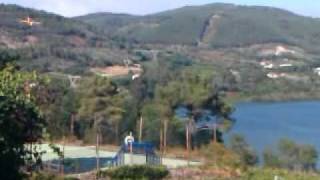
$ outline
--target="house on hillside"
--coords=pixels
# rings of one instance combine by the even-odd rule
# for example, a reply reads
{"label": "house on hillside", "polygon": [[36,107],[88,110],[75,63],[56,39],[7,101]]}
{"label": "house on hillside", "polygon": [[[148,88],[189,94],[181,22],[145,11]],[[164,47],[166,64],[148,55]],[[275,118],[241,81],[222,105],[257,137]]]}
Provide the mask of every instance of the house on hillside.
{"label": "house on hillside", "polygon": [[281,45],[277,46],[275,51],[275,55],[278,56],[285,54],[293,54],[297,53],[293,50],[288,49],[283,46],[279,46]]}
{"label": "house on hillside", "polygon": [[271,79],[277,79],[282,77],[286,77],[289,76],[285,73],[279,73],[271,72],[267,74],[267,77]]}
{"label": "house on hillside", "polygon": [[286,64],[280,64],[279,67],[292,67],[293,65],[289,63],[284,63]]}
{"label": "house on hillside", "polygon": [[260,64],[263,68],[268,69],[273,69],[274,68],[274,64],[270,61],[261,61]]}
{"label": "house on hillside", "polygon": [[318,67],[314,69],[314,73],[318,75],[319,77],[320,75],[320,67]]}

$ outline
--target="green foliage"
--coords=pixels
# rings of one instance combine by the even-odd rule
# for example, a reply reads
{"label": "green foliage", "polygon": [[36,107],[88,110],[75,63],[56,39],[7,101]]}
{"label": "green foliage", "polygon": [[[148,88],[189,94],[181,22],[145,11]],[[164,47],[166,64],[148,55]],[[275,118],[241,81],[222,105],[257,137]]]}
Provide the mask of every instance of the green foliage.
{"label": "green foliage", "polygon": [[262,168],[264,169],[252,168],[254,169],[250,169],[238,180],[268,180],[275,179],[275,176],[278,176],[278,179],[298,180],[316,180],[320,179],[320,178],[319,174],[311,173],[299,172],[295,172],[286,170],[276,169],[272,169]]}
{"label": "green foliage", "polygon": [[97,76],[95,76],[84,80],[80,87],[79,87],[80,105],[78,112],[82,123],[86,123],[88,125],[86,130],[97,131],[103,135],[105,141],[118,143],[119,133],[119,126],[123,117],[124,113],[124,106],[127,98],[130,98],[127,91],[118,89],[117,85],[113,83],[110,79]]}
{"label": "green foliage", "polygon": [[239,135],[233,135],[230,140],[230,149],[237,154],[238,154],[241,159],[241,161],[244,165],[253,166],[257,164],[258,162],[258,156],[256,152],[252,150],[252,149],[243,136]]}
{"label": "green foliage", "polygon": [[14,60],[19,59],[18,55],[14,52],[12,51],[4,50],[0,49],[0,70],[4,68],[10,63],[12,64]]}
{"label": "green foliage", "polygon": [[25,145],[28,143],[32,143],[36,142],[42,138],[42,133],[44,126],[44,122],[39,115],[37,110],[32,104],[19,100],[14,100],[9,97],[4,96],[0,96],[0,163],[0,179],[17,179],[20,175],[20,168],[25,165],[27,161],[35,160],[38,164],[41,157],[39,153],[35,151],[33,152]]}
{"label": "green foliage", "polygon": [[104,177],[108,176],[112,179],[127,179],[138,180],[142,179],[149,180],[157,180],[164,179],[167,175],[168,177],[169,172],[165,167],[161,166],[154,166],[138,165],[135,165],[131,166],[123,166],[118,168],[114,168],[100,173]]}
{"label": "green foliage", "polygon": [[264,162],[266,167],[286,168],[291,170],[308,171],[312,171],[316,169],[316,164],[318,159],[318,155],[316,150],[314,146],[310,145],[308,145],[298,144],[291,140],[286,139],[282,139],[278,144],[276,153],[267,149],[264,153]]}
{"label": "green foliage", "polygon": [[[99,66],[112,64],[120,61],[116,59],[122,59],[120,53],[110,52],[109,48],[112,41],[101,31],[95,27],[79,21],[45,12],[27,8],[23,8],[16,5],[8,5],[0,4],[0,15],[2,19],[0,23],[2,36],[6,40],[0,39],[0,48],[14,48],[18,54],[24,57],[24,59],[18,63],[26,70],[51,71],[60,71],[78,73],[87,70],[88,66]],[[29,16],[42,24],[36,25],[31,27],[25,24],[19,22],[19,20]]]}
{"label": "green foliage", "polygon": [[44,129],[45,123],[40,114],[35,104],[36,96],[33,95],[32,86],[28,86],[32,83],[38,84],[37,78],[35,73],[20,72],[13,66],[7,64],[3,69],[0,69],[0,172],[0,179],[20,179],[22,176],[21,168],[26,167],[30,168],[41,163],[41,152],[38,151],[36,147],[33,147],[28,144],[35,143],[42,139],[42,134]]}
{"label": "green foliage", "polygon": [[203,157],[205,164],[206,167],[210,167],[215,166],[221,167],[240,168],[243,166],[241,158],[234,152],[225,147],[223,144],[217,143],[212,143],[205,146],[202,146],[200,150],[200,156]]}
{"label": "green foliage", "polygon": [[33,173],[33,175],[28,179],[31,180],[78,180],[78,178],[67,177],[63,177],[50,174],[42,173]]}
{"label": "green foliage", "polygon": [[[319,33],[317,30],[320,26],[320,22],[316,19],[300,16],[280,9],[265,7],[255,7],[239,6],[228,4],[213,4],[195,7],[186,7],[147,16],[132,16],[108,14],[97,14],[80,17],[79,19],[91,24],[107,29],[107,34],[116,35],[131,40],[135,40],[140,42],[155,43],[178,44],[183,44],[196,45],[200,39],[201,41],[206,31],[210,31],[215,32],[214,36],[210,36],[209,39],[204,39],[213,47],[230,47],[254,44],[276,42],[288,44],[294,44],[303,46],[307,49],[311,50],[318,49],[314,45],[318,46],[320,44]],[[208,26],[210,21],[215,14],[220,17],[214,20],[214,26]],[[121,20],[116,26],[112,26],[107,22]]]}

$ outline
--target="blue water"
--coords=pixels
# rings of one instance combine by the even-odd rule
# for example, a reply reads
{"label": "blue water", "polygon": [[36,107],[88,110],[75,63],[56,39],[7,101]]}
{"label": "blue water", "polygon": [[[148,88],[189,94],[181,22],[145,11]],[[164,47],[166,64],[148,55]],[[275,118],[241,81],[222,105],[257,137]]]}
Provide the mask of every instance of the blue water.
{"label": "blue water", "polygon": [[[235,133],[244,135],[249,144],[258,152],[261,153],[266,146],[273,146],[282,138],[289,138],[297,142],[305,144],[311,144],[315,146],[320,154],[320,101],[305,101],[303,102],[292,102],[270,103],[261,103],[249,102],[236,104],[236,110],[233,115],[237,121],[230,133],[228,133],[226,137],[227,141],[231,134]],[[318,167],[320,162],[319,160]]]}

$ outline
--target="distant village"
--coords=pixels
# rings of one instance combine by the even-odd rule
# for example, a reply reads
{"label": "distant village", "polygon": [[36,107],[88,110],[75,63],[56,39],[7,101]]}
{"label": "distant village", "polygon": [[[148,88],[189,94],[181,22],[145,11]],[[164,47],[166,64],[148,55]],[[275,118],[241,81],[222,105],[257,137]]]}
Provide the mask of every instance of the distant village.
{"label": "distant village", "polygon": [[[269,78],[272,79],[285,78],[289,78],[294,79],[295,77],[294,75],[286,73],[285,69],[287,69],[296,66],[296,62],[292,61],[287,58],[283,58],[282,60],[277,60],[277,61],[265,59],[259,62],[260,66],[265,69],[269,72],[265,75]],[[271,55],[277,57],[281,57],[284,55],[294,55],[298,53],[294,50],[289,49],[284,47],[284,46],[279,45],[274,48],[270,49],[265,49],[260,52],[260,55],[266,56]],[[316,67],[318,68],[314,68],[313,72],[319,76],[320,76],[320,67]],[[280,70],[283,69],[283,71]]]}

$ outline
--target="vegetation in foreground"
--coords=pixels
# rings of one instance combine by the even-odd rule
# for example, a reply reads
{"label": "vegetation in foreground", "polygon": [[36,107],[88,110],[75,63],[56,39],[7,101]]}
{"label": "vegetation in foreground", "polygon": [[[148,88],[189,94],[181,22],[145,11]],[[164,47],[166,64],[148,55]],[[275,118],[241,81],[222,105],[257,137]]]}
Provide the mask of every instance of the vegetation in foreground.
{"label": "vegetation in foreground", "polygon": [[158,180],[166,178],[169,174],[169,171],[165,168],[167,167],[157,166],[156,166],[136,165],[131,165],[133,166],[124,166],[116,168],[114,168],[104,171],[101,172],[100,176],[103,177],[108,177],[112,179],[133,179],[140,180],[138,179],[154,180]]}

